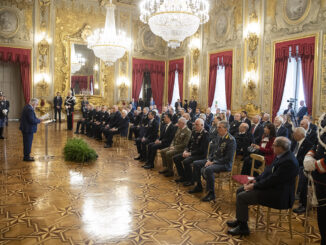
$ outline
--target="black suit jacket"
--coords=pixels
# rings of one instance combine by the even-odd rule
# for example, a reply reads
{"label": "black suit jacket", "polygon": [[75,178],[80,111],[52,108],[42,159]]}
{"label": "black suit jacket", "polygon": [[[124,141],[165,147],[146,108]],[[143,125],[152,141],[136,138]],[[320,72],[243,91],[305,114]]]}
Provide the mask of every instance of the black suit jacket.
{"label": "black suit jacket", "polygon": [[234,120],[230,125],[230,131],[229,129],[230,134],[234,136],[239,130],[239,125],[240,127],[241,122],[237,121]]}
{"label": "black suit jacket", "polygon": [[235,134],[236,144],[237,146],[236,151],[237,155],[241,155],[245,156],[249,155],[248,151],[248,147],[253,143],[253,136],[249,131],[243,134],[240,134],[239,132]]}
{"label": "black suit jacket", "polygon": [[179,106],[182,107],[182,102],[175,102],[175,109],[177,113],[177,110]]}
{"label": "black suit jacket", "polygon": [[312,129],[308,129],[308,131],[306,133],[306,137],[313,145],[317,145],[318,144],[318,140],[316,131],[315,131]]}
{"label": "black suit jacket", "polygon": [[308,108],[305,106],[301,107],[300,107],[298,112],[297,115],[298,119],[299,119],[298,121],[300,122],[302,120],[303,116],[307,115],[308,111]]}
{"label": "black suit jacket", "polygon": [[254,142],[255,144],[260,145],[262,138],[263,132],[264,134],[264,129],[263,125],[259,124],[258,124],[254,130],[253,134]]}
{"label": "black suit jacket", "polygon": [[120,123],[122,117],[120,111],[116,111],[115,113],[111,114],[112,115],[110,121],[110,128],[116,127],[117,128],[119,127],[119,123]]}
{"label": "black suit jacket", "polygon": [[170,145],[174,137],[176,129],[175,128],[173,124],[171,123],[167,129],[167,124],[165,124],[160,132],[160,136],[159,140],[160,140],[162,145],[165,147],[171,146]]}
{"label": "black suit jacket", "polygon": [[309,125],[309,129],[310,129],[316,132],[317,130],[317,126],[315,124],[311,123]]}
{"label": "black suit jacket", "polygon": [[208,116],[206,113],[206,121],[205,121],[210,127],[214,118],[213,112],[212,114],[211,112]]}
{"label": "black suit jacket", "polygon": [[8,110],[9,113],[10,102],[7,100],[5,100],[6,109]]}
{"label": "black suit jacket", "polygon": [[287,128],[282,125],[277,131],[276,133],[276,137],[282,136],[287,137],[288,137],[288,132]]}
{"label": "black suit jacket", "polygon": [[290,150],[282,155],[279,159],[276,157],[272,164],[266,167],[264,172],[256,178],[256,182],[253,189],[258,191],[259,203],[261,205],[267,206],[276,209],[286,209],[291,208],[293,204],[295,199],[295,179],[298,174],[298,162],[294,155]]}
{"label": "black suit jacket", "polygon": [[229,124],[230,123],[234,121],[234,116],[231,114],[228,119]]}
{"label": "black suit jacket", "polygon": [[54,107],[55,109],[58,105],[60,108],[60,110],[63,102],[63,101],[61,96],[60,95],[58,99],[57,96],[55,96],[53,101]]}
{"label": "black suit jacket", "polygon": [[[308,152],[313,146],[313,144],[306,138],[305,138],[300,147],[297,154],[296,159],[298,160],[299,166],[299,167],[303,167],[303,163],[305,156]],[[294,151],[298,143],[297,141],[293,141],[291,145],[291,150],[294,154]]]}
{"label": "black suit jacket", "polygon": [[30,104],[27,104],[23,109],[20,120],[20,126],[19,128],[22,132],[24,134],[36,133],[37,129],[37,124],[41,123],[40,122],[40,120],[36,117],[35,112],[33,108]]}
{"label": "black suit jacket", "polygon": [[251,128],[251,122],[247,117],[243,122],[248,124],[249,128],[249,132]]}
{"label": "black suit jacket", "polygon": [[148,127],[146,132],[144,136],[146,138],[150,141],[148,142],[154,142],[158,137],[158,128],[159,126],[157,120],[153,119],[153,120],[148,122]]}

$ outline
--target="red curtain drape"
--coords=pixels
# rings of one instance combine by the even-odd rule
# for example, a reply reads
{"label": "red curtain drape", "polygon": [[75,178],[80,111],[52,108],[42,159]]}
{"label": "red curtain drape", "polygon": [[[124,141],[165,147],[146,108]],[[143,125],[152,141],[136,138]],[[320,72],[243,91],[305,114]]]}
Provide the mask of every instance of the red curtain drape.
{"label": "red curtain drape", "polygon": [[12,48],[6,47],[0,47],[0,60],[6,62],[18,63],[20,65],[20,69],[22,85],[25,102],[26,104],[29,103],[30,99],[31,77],[31,50],[29,49]]}
{"label": "red curtain drape", "polygon": [[175,78],[175,73],[176,69],[178,71],[179,89],[180,101],[183,101],[183,77],[184,59],[179,59],[175,60],[170,60],[169,63],[169,68],[168,87],[168,103],[171,104],[172,100],[174,86]]}
{"label": "red curtain drape", "polygon": [[232,51],[227,51],[223,52],[217,53],[210,55],[209,72],[209,81],[208,102],[208,106],[211,107],[213,103],[215,91],[217,74],[218,58],[219,60],[219,65],[223,65],[225,68],[225,87],[226,99],[227,109],[231,109],[232,84]]}
{"label": "red curtain drape", "polygon": [[78,82],[79,86],[79,89],[82,90],[84,89],[85,91],[87,88],[87,86],[88,76],[71,76],[71,87],[74,88],[75,88],[75,87]]}
{"label": "red curtain drape", "polygon": [[312,110],[313,84],[314,66],[315,37],[309,37],[290,41],[277,43],[275,46],[275,54],[274,77],[273,100],[272,116],[273,120],[276,116],[278,111],[279,111],[283,95],[286,78],[290,46],[292,54],[296,54],[297,47],[298,45],[298,55],[302,61],[303,83],[305,99],[308,109],[310,114]]}
{"label": "red curtain drape", "polygon": [[153,98],[157,107],[159,111],[161,111],[163,99],[164,84],[165,74],[165,61],[159,61],[139,59],[133,58],[133,70],[132,97],[136,100],[138,100],[143,80],[143,76],[144,72],[150,72],[151,86]]}
{"label": "red curtain drape", "polygon": [[305,100],[308,110],[309,115],[313,114],[312,113],[312,104],[313,92],[314,70],[315,46],[315,37],[310,37],[312,38],[307,38],[300,41],[299,52],[301,59],[302,66],[303,82],[304,94]]}

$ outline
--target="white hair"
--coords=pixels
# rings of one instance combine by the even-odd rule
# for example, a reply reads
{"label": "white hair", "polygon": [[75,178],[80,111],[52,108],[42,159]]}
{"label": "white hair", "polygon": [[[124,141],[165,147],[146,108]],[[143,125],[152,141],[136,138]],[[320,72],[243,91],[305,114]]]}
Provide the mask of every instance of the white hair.
{"label": "white hair", "polygon": [[276,119],[280,120],[281,124],[285,123],[284,122],[284,121],[283,117],[279,116],[277,116]]}
{"label": "white hair", "polygon": [[180,117],[178,121],[183,123],[186,124],[187,122],[187,121],[184,117]]}
{"label": "white hair", "polygon": [[304,128],[302,127],[298,127],[296,128],[295,128],[293,133],[297,133],[296,132],[303,136],[304,138],[306,136],[306,132]]}
{"label": "white hair", "polygon": [[39,103],[39,100],[37,98],[33,98],[30,100],[30,104],[35,104]]}
{"label": "white hair", "polygon": [[202,118],[198,118],[198,119],[195,120],[198,121],[199,121],[202,127],[203,125],[204,127],[204,120]]}

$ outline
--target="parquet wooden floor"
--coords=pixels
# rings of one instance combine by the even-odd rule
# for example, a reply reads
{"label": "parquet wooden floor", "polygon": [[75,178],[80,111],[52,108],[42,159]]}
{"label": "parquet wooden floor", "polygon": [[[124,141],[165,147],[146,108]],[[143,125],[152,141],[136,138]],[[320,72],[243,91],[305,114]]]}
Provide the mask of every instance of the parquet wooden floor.
{"label": "parquet wooden floor", "polygon": [[[254,218],[252,211],[250,221],[251,235],[244,238],[228,236],[225,222],[235,216],[235,198],[231,199],[231,194],[226,183],[221,190],[217,190],[217,199],[215,203],[204,203],[199,200],[200,195],[194,196],[187,193],[188,189],[175,183],[173,178],[166,178],[158,174],[157,170],[144,170],[139,162],[132,160],[136,154],[133,142],[129,141],[118,148],[104,149],[103,143],[82,135],[77,136],[66,130],[66,124],[49,126],[49,154],[55,157],[49,161],[44,161],[44,126],[40,127],[35,135],[32,154],[37,160],[33,162],[22,162],[22,137],[18,128],[18,123],[11,123],[5,131],[6,140],[0,140],[0,244],[138,244],[295,244],[304,244],[303,216],[293,215],[294,236],[291,241],[287,224],[278,227],[276,219],[272,219],[268,239],[265,230],[265,216],[260,220],[258,229],[255,229]],[[82,137],[97,151],[99,157],[96,162],[89,164],[79,164],[64,161],[62,151],[66,140],[71,137]],[[313,212],[306,243],[318,244],[319,239],[318,229]]]}

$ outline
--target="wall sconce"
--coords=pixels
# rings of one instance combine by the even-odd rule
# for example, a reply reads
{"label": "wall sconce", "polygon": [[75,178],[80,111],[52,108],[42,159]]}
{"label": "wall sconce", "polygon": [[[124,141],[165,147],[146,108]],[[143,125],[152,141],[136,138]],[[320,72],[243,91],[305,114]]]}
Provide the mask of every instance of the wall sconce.
{"label": "wall sconce", "polygon": [[189,84],[191,88],[191,94],[194,98],[198,99],[198,95],[199,81],[199,77],[200,76],[197,75],[193,76],[190,80]]}
{"label": "wall sconce", "polygon": [[99,71],[99,65],[97,64],[95,64],[93,68],[95,71]]}
{"label": "wall sconce", "polygon": [[251,104],[256,97],[256,91],[255,91],[257,87],[258,79],[258,75],[256,71],[252,70],[245,74],[244,82],[245,90],[245,95],[247,99]]}
{"label": "wall sconce", "polygon": [[119,88],[120,96],[119,96],[121,100],[126,100],[128,96],[128,94],[129,80],[127,77],[123,76],[122,76],[117,79],[117,85]]}
{"label": "wall sconce", "polygon": [[40,73],[35,75],[35,81],[37,85],[37,88],[40,90],[38,94],[41,95],[42,100],[47,93],[47,89],[48,91],[49,84],[51,80],[49,74],[45,73]]}
{"label": "wall sconce", "polygon": [[199,38],[197,37],[193,37],[195,38],[192,38],[189,44],[189,49],[192,51],[195,62],[197,62],[200,52],[201,43]]}
{"label": "wall sconce", "polygon": [[250,14],[249,20],[250,20],[248,25],[246,29],[245,28],[244,37],[247,41],[248,40],[249,45],[249,49],[252,55],[253,55],[254,51],[257,49],[260,32],[260,28],[258,20],[258,18],[255,12],[254,12]]}

